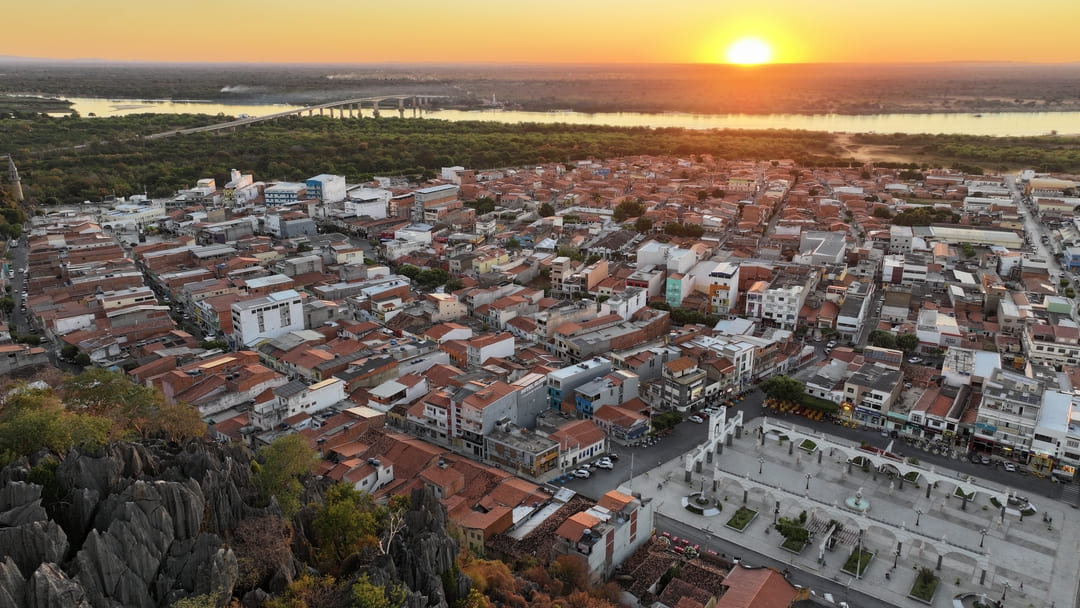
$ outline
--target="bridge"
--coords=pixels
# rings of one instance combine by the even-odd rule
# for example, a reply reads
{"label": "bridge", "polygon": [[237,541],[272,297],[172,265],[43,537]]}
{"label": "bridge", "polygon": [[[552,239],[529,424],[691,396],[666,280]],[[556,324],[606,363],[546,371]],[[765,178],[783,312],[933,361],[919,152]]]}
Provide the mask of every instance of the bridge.
{"label": "bridge", "polygon": [[411,110],[414,117],[424,110],[431,110],[433,100],[449,98],[441,95],[385,95],[350,99],[309,106],[302,108],[253,117],[245,117],[230,121],[199,127],[173,130],[146,136],[145,139],[155,139],[180,135],[226,130],[234,130],[238,127],[249,126],[260,122],[273,121],[283,118],[316,115],[334,117],[336,111],[339,118],[362,118],[364,107],[370,107],[372,117],[380,117],[380,106],[389,101],[392,107],[381,109],[393,111],[395,108],[403,119],[407,110]]}

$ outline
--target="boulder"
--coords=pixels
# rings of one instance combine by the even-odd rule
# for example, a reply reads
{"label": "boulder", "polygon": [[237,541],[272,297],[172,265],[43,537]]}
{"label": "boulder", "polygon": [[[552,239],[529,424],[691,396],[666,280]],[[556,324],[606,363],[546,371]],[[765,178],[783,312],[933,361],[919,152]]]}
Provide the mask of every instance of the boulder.
{"label": "boulder", "polygon": [[68,578],[59,567],[52,563],[42,563],[33,573],[27,586],[25,607],[30,608],[53,608],[61,606],[65,608],[91,608],[83,590],[76,582]]}
{"label": "boulder", "polygon": [[41,486],[27,482],[15,481],[0,487],[0,527],[13,527],[28,523],[47,519],[47,514],[41,504]]}
{"label": "boulder", "polygon": [[67,554],[69,546],[65,532],[53,521],[38,521],[11,528],[0,528],[0,558],[9,557],[17,565],[24,576],[29,576],[40,564],[48,562],[61,563]]}
{"label": "boulder", "polygon": [[238,563],[233,551],[225,546],[223,541],[217,536],[212,534],[201,534],[197,538],[175,542],[155,583],[157,595],[170,604],[183,597],[190,595],[211,595],[219,605],[225,604],[230,597],[239,575]]}
{"label": "boulder", "polygon": [[85,488],[95,490],[99,496],[107,496],[121,479],[121,472],[124,466],[121,461],[108,455],[96,456],[85,454],[77,450],[71,450],[58,469],[57,474],[62,487],[66,490]]}
{"label": "boulder", "polygon": [[0,562],[0,606],[19,606],[24,604],[26,581],[15,563],[10,556],[5,558],[3,562]]}

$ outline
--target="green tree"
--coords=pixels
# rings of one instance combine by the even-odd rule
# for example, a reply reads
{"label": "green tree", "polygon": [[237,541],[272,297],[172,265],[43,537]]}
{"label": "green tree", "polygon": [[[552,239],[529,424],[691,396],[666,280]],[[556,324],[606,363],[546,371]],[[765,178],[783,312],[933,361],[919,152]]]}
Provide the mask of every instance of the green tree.
{"label": "green tree", "polygon": [[550,217],[555,215],[555,210],[550,203],[542,203],[538,208],[537,212],[540,217]]}
{"label": "green tree", "polygon": [[796,379],[783,375],[777,375],[769,378],[759,384],[759,388],[770,398],[786,401],[799,401],[805,393],[803,383]]}
{"label": "green tree", "polygon": [[313,471],[318,462],[318,453],[309,447],[305,438],[297,434],[291,434],[277,439],[259,450],[258,459],[253,465],[254,474],[253,481],[262,504],[267,504],[272,497],[276,499],[286,517],[291,518],[300,508],[299,500],[302,490],[299,478]]}
{"label": "green tree", "polygon": [[869,340],[872,345],[881,348],[886,348],[893,349],[897,347],[897,336],[891,332],[879,330],[872,330],[869,336]]}
{"label": "green tree", "polygon": [[372,584],[367,574],[363,574],[351,588],[352,608],[399,608],[404,602],[405,594],[400,584],[396,583],[388,587]]}
{"label": "green tree", "polygon": [[357,490],[350,484],[340,483],[328,489],[324,497],[323,505],[319,509],[313,523],[320,561],[323,567],[333,571],[350,556],[364,550],[378,546],[379,521],[382,514],[381,508],[376,506],[370,494]]}
{"label": "green tree", "polygon": [[85,353],[80,353],[74,358],[74,363],[80,366],[85,367],[90,365],[92,361],[89,355]]}
{"label": "green tree", "polygon": [[307,242],[301,242],[297,247],[296,251],[299,253],[310,252],[313,248],[311,244]]}
{"label": "green tree", "polygon": [[405,264],[398,267],[396,273],[407,277],[415,283],[421,272],[421,269],[415,266],[409,264]]}
{"label": "green tree", "polygon": [[650,218],[646,217],[638,217],[634,224],[634,228],[637,232],[642,233],[647,233],[651,231],[653,226],[653,222]]}
{"label": "green tree", "polygon": [[911,352],[917,349],[920,343],[916,334],[901,334],[896,337],[896,347],[906,352]]}
{"label": "green tree", "polygon": [[79,350],[76,346],[69,344],[65,344],[61,349],[60,353],[61,357],[67,360],[72,360],[79,354]]}
{"label": "green tree", "polygon": [[8,296],[0,297],[0,310],[6,314],[10,314],[14,309],[15,303],[12,297]]}
{"label": "green tree", "polygon": [[217,349],[224,350],[228,350],[229,346],[227,341],[223,340],[203,340],[200,344],[201,348],[209,350]]}
{"label": "green tree", "polygon": [[644,214],[646,210],[646,206],[639,200],[624,200],[617,205],[613,213],[613,220],[616,222],[621,222],[629,218],[635,218]]}
{"label": "green tree", "polygon": [[873,212],[873,216],[880,218],[887,219],[891,219],[892,215],[888,208],[879,206],[874,208]]}
{"label": "green tree", "polygon": [[506,249],[515,250],[521,249],[521,245],[520,241],[516,238],[511,237],[505,244]]}

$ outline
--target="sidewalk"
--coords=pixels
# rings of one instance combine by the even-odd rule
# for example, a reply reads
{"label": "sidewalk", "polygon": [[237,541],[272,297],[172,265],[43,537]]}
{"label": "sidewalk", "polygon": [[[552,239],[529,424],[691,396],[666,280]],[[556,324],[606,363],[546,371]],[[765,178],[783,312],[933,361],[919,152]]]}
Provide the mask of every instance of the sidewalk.
{"label": "sidewalk", "polygon": [[[824,451],[819,465],[817,455],[795,448],[789,456],[789,446],[767,438],[761,447],[754,431],[762,422],[759,417],[748,422],[744,434],[685,483],[685,466],[678,458],[662,464],[659,477],[668,479],[660,490],[655,489],[658,474],[635,476],[635,485],[656,497],[659,512],[727,540],[825,578],[850,584],[850,588],[902,607],[918,603],[907,596],[919,568],[938,565],[938,547],[945,548],[940,570],[934,570],[940,581],[932,606],[949,607],[956,593],[985,593],[994,600],[1006,593],[1006,606],[1073,607],[1080,575],[1080,513],[1061,502],[1038,498],[1033,504],[1039,513],[1025,518],[1007,514],[1002,522],[999,510],[988,503],[988,497],[980,493],[961,510],[962,500],[951,495],[952,488],[932,489],[928,499],[925,486],[905,482],[902,490],[885,475],[868,473],[849,465]],[[797,517],[803,510],[821,520],[839,519],[847,532],[863,528],[862,547],[876,554],[860,581],[840,570],[855,545],[840,542],[817,563],[823,531],[798,556],[779,547],[783,539],[777,532],[764,533],[772,521],[776,499],[780,501],[780,517]],[[682,498],[702,488],[712,491],[715,466],[718,498],[723,501],[724,511],[710,518],[683,509]],[[758,510],[758,517],[741,533],[724,525],[743,501],[744,484],[748,489],[746,506]],[[844,507],[844,499],[855,496],[858,490],[870,506],[865,518]],[[898,559],[895,555],[898,536],[905,539]],[[1001,487],[1001,481],[980,480],[987,485]],[[1054,519],[1050,530],[1043,514]]]}

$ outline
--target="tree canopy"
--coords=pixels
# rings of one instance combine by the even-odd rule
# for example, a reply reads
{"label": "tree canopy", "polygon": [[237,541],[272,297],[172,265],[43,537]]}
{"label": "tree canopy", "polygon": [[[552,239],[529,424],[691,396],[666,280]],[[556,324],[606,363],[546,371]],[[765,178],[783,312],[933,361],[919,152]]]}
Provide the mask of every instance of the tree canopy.
{"label": "tree canopy", "polygon": [[299,478],[313,471],[319,460],[317,452],[308,446],[306,438],[298,434],[291,434],[278,438],[258,451],[258,461],[253,463],[253,480],[262,504],[268,504],[271,498],[275,498],[284,513],[290,517],[299,510],[302,487]]}
{"label": "tree canopy", "polygon": [[802,382],[796,379],[782,375],[777,375],[769,378],[763,381],[759,384],[759,388],[770,398],[787,401],[800,401],[804,394],[804,386]]}

